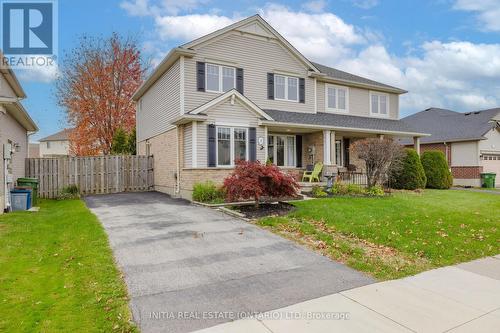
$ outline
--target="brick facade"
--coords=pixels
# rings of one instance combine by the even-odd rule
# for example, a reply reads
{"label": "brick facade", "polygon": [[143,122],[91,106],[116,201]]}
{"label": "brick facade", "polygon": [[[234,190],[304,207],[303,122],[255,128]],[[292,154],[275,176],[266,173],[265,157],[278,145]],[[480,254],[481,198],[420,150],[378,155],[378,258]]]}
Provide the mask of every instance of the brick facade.
{"label": "brick facade", "polygon": [[[421,153],[425,152],[426,151],[441,151],[447,158],[448,164],[451,165],[451,144],[444,145],[446,144],[442,143],[434,143],[432,144],[422,144],[420,145],[420,149]],[[405,147],[410,148],[414,148],[414,146],[412,145],[408,145]]]}
{"label": "brick facade", "polygon": [[453,177],[456,179],[480,179],[480,175],[483,171],[483,167],[481,166],[458,166],[456,167],[451,167]]}
{"label": "brick facade", "polygon": [[[177,164],[177,147],[176,143],[177,131],[175,128],[164,133],[149,139],[150,149],[150,153],[154,158],[154,187],[156,191],[163,192],[171,195],[175,195]],[[146,154],[146,141],[143,141],[138,144],[138,154]]]}

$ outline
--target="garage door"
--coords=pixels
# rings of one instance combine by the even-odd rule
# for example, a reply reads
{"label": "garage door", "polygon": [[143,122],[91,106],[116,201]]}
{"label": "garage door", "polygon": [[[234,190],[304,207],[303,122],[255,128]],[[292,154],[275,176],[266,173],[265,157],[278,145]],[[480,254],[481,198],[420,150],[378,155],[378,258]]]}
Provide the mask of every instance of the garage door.
{"label": "garage door", "polygon": [[492,155],[483,155],[482,158],[483,171],[486,172],[494,172],[497,174],[496,185],[498,187],[500,187],[500,154],[496,155],[490,154]]}

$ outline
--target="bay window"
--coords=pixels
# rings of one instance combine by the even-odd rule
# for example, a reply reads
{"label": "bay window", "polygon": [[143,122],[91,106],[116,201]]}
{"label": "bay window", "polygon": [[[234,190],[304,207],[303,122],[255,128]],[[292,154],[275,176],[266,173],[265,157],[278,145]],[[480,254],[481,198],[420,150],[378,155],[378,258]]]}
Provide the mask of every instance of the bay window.
{"label": "bay window", "polygon": [[296,167],[296,140],[295,136],[279,135],[268,135],[268,160],[272,163],[278,166],[287,167]]}
{"label": "bay window", "polygon": [[389,98],[387,94],[370,92],[370,111],[372,115],[384,116],[388,116],[389,110]]}
{"label": "bay window", "polygon": [[348,88],[344,87],[327,84],[326,87],[326,111],[333,111],[348,112]]}
{"label": "bay window", "polygon": [[248,128],[218,127],[217,127],[217,146],[216,154],[217,166],[234,166],[234,160],[248,160]]}
{"label": "bay window", "polygon": [[206,66],[206,90],[214,92],[226,92],[236,87],[236,68],[232,67],[225,66],[207,63]]}
{"label": "bay window", "polygon": [[293,101],[298,102],[299,96],[299,79],[296,77],[292,77],[281,75],[275,74],[274,79],[274,86],[275,88],[274,97],[276,100],[280,100]]}

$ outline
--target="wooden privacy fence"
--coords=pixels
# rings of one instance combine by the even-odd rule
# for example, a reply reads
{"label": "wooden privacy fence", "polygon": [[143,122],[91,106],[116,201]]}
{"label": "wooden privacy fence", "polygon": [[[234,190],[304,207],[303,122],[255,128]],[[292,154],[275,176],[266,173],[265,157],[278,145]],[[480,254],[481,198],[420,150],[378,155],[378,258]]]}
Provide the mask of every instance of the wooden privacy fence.
{"label": "wooden privacy fence", "polygon": [[127,192],[152,190],[153,184],[153,157],[143,156],[97,156],[93,157],[72,157],[50,158],[28,158],[26,162],[26,176],[39,179],[39,196],[43,198],[56,198],[64,187],[71,185],[77,185],[81,195]]}

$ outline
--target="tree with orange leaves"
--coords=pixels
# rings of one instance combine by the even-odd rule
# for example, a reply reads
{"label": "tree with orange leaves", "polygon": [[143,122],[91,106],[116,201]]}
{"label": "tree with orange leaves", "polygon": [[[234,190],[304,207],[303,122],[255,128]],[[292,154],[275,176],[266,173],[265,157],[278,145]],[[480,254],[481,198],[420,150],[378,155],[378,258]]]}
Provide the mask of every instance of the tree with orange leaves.
{"label": "tree with orange leaves", "polygon": [[66,57],[56,84],[56,94],[59,105],[65,109],[68,123],[75,128],[70,135],[70,151],[77,156],[88,156],[102,154],[106,155],[111,153],[111,148],[115,132],[120,128],[129,133],[135,128],[135,104],[132,100],[132,96],[142,82],[146,70],[136,43],[131,39],[124,39],[115,33],[108,39],[82,37],[79,46],[72,50]]}

